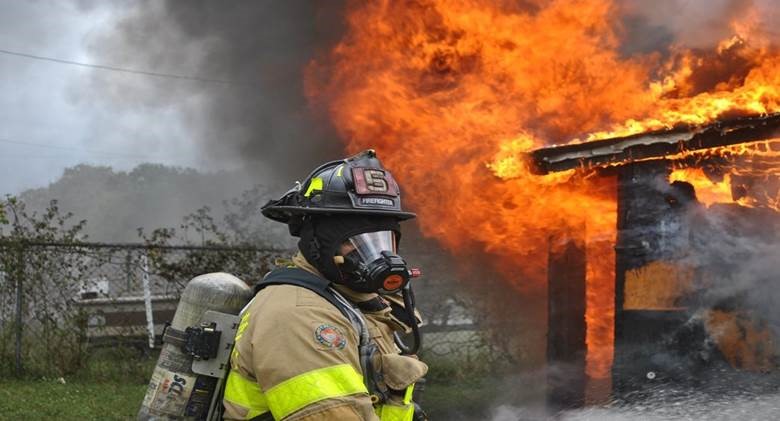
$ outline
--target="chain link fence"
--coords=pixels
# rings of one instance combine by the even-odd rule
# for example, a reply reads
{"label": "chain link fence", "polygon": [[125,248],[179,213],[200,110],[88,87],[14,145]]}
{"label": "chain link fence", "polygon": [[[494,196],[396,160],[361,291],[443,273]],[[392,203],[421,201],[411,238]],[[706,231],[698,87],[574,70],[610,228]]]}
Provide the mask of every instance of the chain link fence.
{"label": "chain link fence", "polygon": [[[271,269],[276,258],[290,255],[291,251],[262,249],[250,247],[196,246],[14,241],[0,241],[0,373],[9,375],[62,376],[74,374],[87,364],[91,349],[105,347],[123,347],[136,349],[139,359],[157,348],[164,324],[172,320],[179,298],[188,280],[200,274],[219,271],[231,273],[251,285]],[[461,303],[452,299],[419,303],[428,323],[422,328],[425,338],[421,355],[425,358],[444,360],[454,364],[493,361],[502,357],[502,351],[486,337],[487,330],[478,324]],[[440,287],[451,292],[452,287],[441,282],[427,282],[423,296],[443,296],[435,291]]]}
{"label": "chain link fence", "polygon": [[5,373],[40,375],[64,375],[76,372],[85,364],[92,347],[125,346],[147,351],[158,343],[164,324],[172,320],[180,295],[189,279],[199,274],[217,271],[231,272],[250,284],[269,270],[274,259],[286,252],[248,247],[189,246],[160,246],[140,244],[115,244],[6,241],[0,244],[0,372]]}

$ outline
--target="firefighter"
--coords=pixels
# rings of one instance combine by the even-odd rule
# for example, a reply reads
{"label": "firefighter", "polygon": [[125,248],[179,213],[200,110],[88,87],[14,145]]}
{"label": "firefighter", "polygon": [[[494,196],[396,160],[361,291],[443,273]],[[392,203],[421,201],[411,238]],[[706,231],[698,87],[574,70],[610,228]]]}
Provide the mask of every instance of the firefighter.
{"label": "firefighter", "polygon": [[[426,417],[412,399],[415,383],[425,375],[428,367],[414,355],[419,345],[419,317],[415,310],[409,281],[415,274],[397,253],[400,236],[399,222],[416,216],[401,209],[399,189],[391,174],[383,168],[374,151],[370,150],[349,158],[324,164],[280,198],[265,205],[262,210],[264,216],[288,225],[291,234],[299,238],[299,252],[283,267],[270,272],[255,288],[257,294],[241,313],[224,394],[225,419],[280,420],[366,420],[401,421],[422,420]],[[414,341],[410,346],[400,339],[403,333],[413,333]]]}

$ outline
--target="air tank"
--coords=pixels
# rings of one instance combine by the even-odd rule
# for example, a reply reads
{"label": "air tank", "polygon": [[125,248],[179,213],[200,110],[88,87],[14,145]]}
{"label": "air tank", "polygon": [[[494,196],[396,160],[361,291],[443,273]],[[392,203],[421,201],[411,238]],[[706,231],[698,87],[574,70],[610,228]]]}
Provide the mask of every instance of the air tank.
{"label": "air tank", "polygon": [[[154,369],[145,397],[138,415],[138,420],[205,420],[216,388],[220,380],[218,378],[194,373],[192,369],[193,357],[182,351],[181,347],[170,343],[164,343],[157,364]],[[199,326],[205,313],[209,310],[236,316],[252,297],[252,289],[238,278],[226,273],[210,273],[195,277],[188,284],[184,290],[170,327],[182,331],[189,327]]]}

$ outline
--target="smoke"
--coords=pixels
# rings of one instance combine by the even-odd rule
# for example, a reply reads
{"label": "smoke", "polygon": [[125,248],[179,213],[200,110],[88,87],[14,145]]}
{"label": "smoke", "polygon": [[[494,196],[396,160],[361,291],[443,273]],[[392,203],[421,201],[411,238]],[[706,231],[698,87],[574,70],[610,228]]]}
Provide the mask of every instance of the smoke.
{"label": "smoke", "polygon": [[733,35],[733,24],[748,17],[751,11],[759,11],[759,16],[764,16],[755,23],[768,28],[772,21],[767,18],[776,13],[774,5],[769,2],[752,0],[662,0],[650,2],[638,0],[624,0],[617,2],[626,18],[623,26],[626,33],[623,46],[625,52],[631,53],[638,52],[644,53],[656,51],[663,51],[676,44],[691,48],[709,49],[715,47],[717,43]]}
{"label": "smoke", "polygon": [[[693,218],[692,249],[686,260],[691,266],[699,268],[698,288],[702,293],[696,298],[700,306],[728,311],[741,308],[740,316],[760,321],[759,325],[769,328],[775,337],[780,337],[780,310],[776,303],[780,302],[780,290],[775,283],[780,277],[780,236],[780,215],[769,209],[741,207],[737,205],[714,205]],[[779,354],[780,348],[773,351]]]}
{"label": "smoke", "polygon": [[310,169],[321,161],[339,156],[341,148],[328,122],[310,113],[303,94],[303,68],[314,56],[330,48],[340,37],[342,5],[338,2],[317,3],[302,0],[279,2],[239,1],[228,5],[205,1],[148,1],[117,4],[118,25],[90,38],[89,45],[95,61],[115,66],[208,79],[203,81],[135,76],[103,72],[94,76],[94,90],[100,95],[81,101],[102,101],[121,108],[153,108],[161,111],[178,110],[185,133],[192,137],[192,147],[200,150],[203,159],[211,168],[250,167],[262,172],[263,176],[289,182],[304,177]]}
{"label": "smoke", "polygon": [[[112,28],[89,38],[90,49],[95,60],[117,66],[198,77],[216,81],[210,82],[131,77],[104,72],[94,75],[94,89],[99,95],[84,99],[82,93],[74,94],[78,101],[96,101],[127,108],[155,108],[166,114],[172,109],[180,110],[182,128],[192,139],[192,147],[198,150],[207,168],[252,167],[263,176],[287,181],[300,178],[321,161],[342,156],[342,143],[325,115],[311,109],[303,94],[303,71],[308,63],[331,50],[343,37],[345,3],[341,1],[322,3],[297,0],[278,2],[240,1],[227,6],[203,0],[186,2],[148,0],[140,2],[115,2],[119,22]],[[653,2],[634,0],[616,0],[613,5],[621,11],[622,51],[626,56],[656,52],[665,54],[676,44],[692,47],[709,47],[732,34],[731,22],[752,10],[758,10],[764,24],[778,15],[768,0],[664,0]],[[545,1],[519,1],[506,3],[506,9],[533,11],[544,7]],[[87,0],[79,0],[78,5],[83,8],[92,7]]]}
{"label": "smoke", "polygon": [[[624,407],[606,408],[594,408],[565,412],[556,419],[563,421],[615,421],[634,420],[657,421],[678,420],[682,419],[697,420],[727,421],[742,419],[772,419],[780,408],[777,395],[763,396],[742,396],[714,397],[704,394],[692,392],[684,393],[668,390],[658,390],[656,395],[651,399],[638,404]],[[512,418],[502,418],[507,421]],[[497,417],[493,421],[500,421]]]}

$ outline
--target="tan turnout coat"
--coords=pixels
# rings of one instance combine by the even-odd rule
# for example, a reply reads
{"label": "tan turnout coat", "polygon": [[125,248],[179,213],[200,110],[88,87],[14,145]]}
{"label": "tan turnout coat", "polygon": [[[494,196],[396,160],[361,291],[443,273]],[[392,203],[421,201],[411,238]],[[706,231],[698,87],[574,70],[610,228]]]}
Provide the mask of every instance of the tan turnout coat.
{"label": "tan turnout coat", "polygon": [[[314,292],[292,285],[274,285],[262,289],[244,312],[249,312],[247,327],[237,341],[231,360],[231,368],[246,378],[255,380],[262,390],[266,391],[291,378],[311,371],[348,363],[362,375],[358,352],[359,336],[356,330],[337,308]],[[391,389],[401,391],[427,373],[427,366],[414,357],[399,355],[399,350],[393,340],[393,331],[408,331],[408,327],[392,315],[389,307],[379,312],[364,312],[370,336],[377,345],[381,353],[373,363],[378,366],[385,384]],[[285,421],[336,420],[341,421],[364,420],[378,420],[371,398],[364,392],[315,402],[287,416]],[[225,419],[245,419],[248,410],[225,400]],[[340,293],[354,303],[373,299],[377,295],[359,293],[337,286]],[[337,340],[345,340],[344,346],[335,346],[317,335],[322,326],[328,326],[330,332],[337,332]],[[293,265],[320,276],[319,272],[299,253],[293,259]],[[390,404],[396,399],[400,402],[403,396],[392,396]]]}

